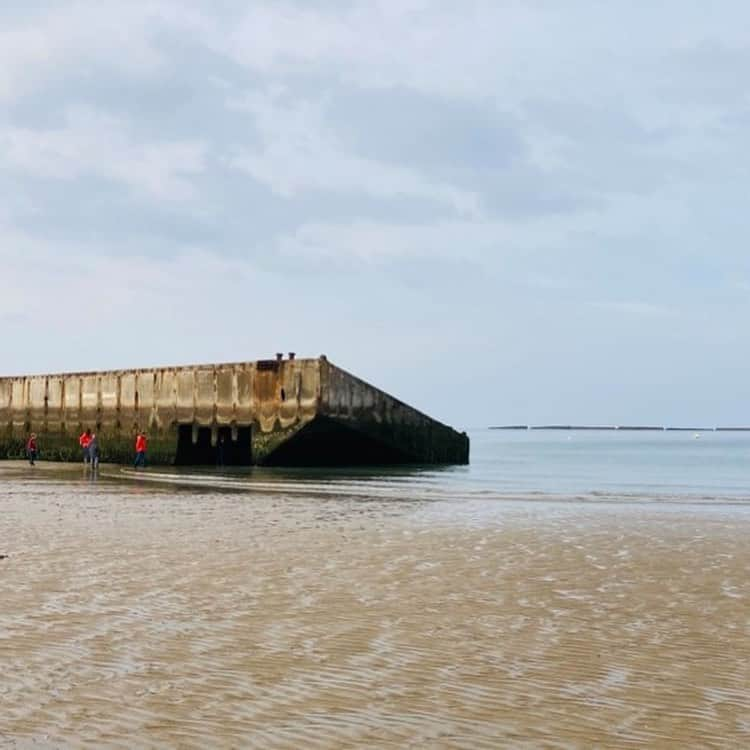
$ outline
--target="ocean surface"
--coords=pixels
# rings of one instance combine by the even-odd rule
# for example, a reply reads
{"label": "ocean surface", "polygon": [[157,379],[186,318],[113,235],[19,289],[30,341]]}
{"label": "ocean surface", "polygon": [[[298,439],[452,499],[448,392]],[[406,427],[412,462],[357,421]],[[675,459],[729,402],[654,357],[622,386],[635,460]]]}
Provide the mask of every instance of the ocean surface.
{"label": "ocean surface", "polygon": [[[482,430],[471,430],[471,463],[467,466],[292,469],[264,468],[218,470],[211,467],[193,467],[185,469],[151,468],[145,481],[235,489],[275,490],[294,493],[347,494],[352,496],[462,500],[532,498],[564,499],[670,501],[750,503],[750,433],[673,431],[647,432],[574,430]],[[119,470],[124,477],[133,477],[132,471]]]}
{"label": "ocean surface", "polygon": [[473,464],[467,473],[473,486],[492,487],[498,490],[563,494],[641,495],[652,499],[685,498],[750,498],[750,433],[673,431],[555,431],[538,430],[505,431],[472,432]]}

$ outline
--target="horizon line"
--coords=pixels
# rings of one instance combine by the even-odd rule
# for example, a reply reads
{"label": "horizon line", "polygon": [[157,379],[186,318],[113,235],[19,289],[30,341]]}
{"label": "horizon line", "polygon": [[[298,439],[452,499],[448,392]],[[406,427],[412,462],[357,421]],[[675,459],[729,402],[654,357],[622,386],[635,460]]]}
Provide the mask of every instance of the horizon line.
{"label": "horizon line", "polygon": [[493,430],[578,430],[601,431],[661,431],[722,432],[750,432],[750,426],[670,426],[642,425],[572,425],[560,424],[534,425],[516,424],[514,425],[492,425],[487,428]]}

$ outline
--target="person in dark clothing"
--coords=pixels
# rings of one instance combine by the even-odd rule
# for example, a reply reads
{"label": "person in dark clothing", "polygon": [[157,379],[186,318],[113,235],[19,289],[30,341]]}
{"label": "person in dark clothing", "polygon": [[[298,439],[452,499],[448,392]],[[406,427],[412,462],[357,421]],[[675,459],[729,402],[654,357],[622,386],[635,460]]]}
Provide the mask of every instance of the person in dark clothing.
{"label": "person in dark clothing", "polygon": [[98,439],[96,434],[92,433],[90,441],[88,446],[89,458],[91,465],[92,469],[97,469],[99,464],[99,452]]}
{"label": "person in dark clothing", "polygon": [[31,433],[26,445],[26,450],[28,459],[31,466],[34,466],[38,455],[38,450],[37,437],[35,433]]}

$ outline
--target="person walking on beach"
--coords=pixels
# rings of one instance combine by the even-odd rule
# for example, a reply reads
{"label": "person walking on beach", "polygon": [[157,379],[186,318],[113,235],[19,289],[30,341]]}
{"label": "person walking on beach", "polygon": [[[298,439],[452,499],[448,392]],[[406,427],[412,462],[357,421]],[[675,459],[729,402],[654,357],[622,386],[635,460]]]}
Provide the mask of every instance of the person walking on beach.
{"label": "person walking on beach", "polygon": [[91,442],[92,436],[92,432],[90,428],[87,428],[83,434],[79,438],[79,444],[82,448],[84,465],[90,463],[90,456],[89,447]]}
{"label": "person walking on beach", "polygon": [[147,435],[143,432],[139,432],[136,437],[135,448],[136,455],[134,465],[135,468],[141,467],[145,467],[147,446]]}
{"label": "person walking on beach", "polygon": [[92,468],[93,469],[97,469],[99,464],[99,452],[98,439],[96,434],[92,433],[90,437],[89,445],[88,446],[89,458]]}
{"label": "person walking on beach", "polygon": [[26,445],[26,450],[28,459],[31,466],[34,466],[38,453],[37,437],[35,433],[31,433]]}

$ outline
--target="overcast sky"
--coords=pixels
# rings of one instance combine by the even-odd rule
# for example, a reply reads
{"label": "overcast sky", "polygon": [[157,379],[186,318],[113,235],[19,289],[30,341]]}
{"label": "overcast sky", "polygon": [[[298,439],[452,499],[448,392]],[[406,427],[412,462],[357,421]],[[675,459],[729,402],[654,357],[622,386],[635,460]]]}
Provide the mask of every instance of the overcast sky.
{"label": "overcast sky", "polygon": [[600,2],[595,0],[292,2],[86,1],[4,0],[0,12],[0,372],[7,374],[254,359],[284,350],[329,359],[460,429],[507,422],[750,423],[748,323],[750,284],[748,196],[750,155],[750,7],[744,2]]}

